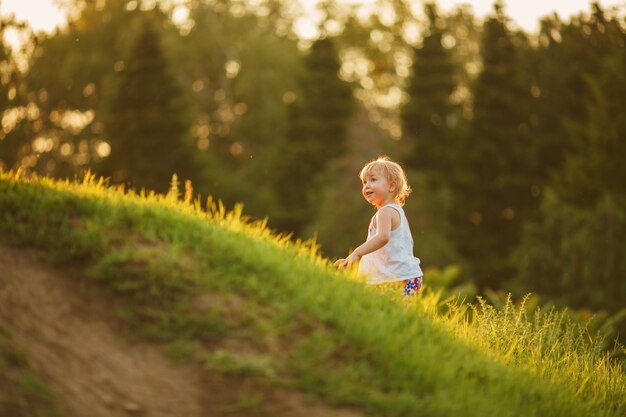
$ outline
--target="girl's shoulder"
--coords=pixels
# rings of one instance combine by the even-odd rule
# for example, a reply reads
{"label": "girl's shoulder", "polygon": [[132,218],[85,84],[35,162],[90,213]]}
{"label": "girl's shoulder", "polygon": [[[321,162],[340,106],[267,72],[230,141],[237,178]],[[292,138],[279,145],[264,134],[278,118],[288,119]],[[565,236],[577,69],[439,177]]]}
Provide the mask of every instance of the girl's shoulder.
{"label": "girl's shoulder", "polygon": [[400,224],[402,220],[401,209],[398,205],[394,204],[389,204],[380,208],[377,212],[376,217],[384,216],[390,220],[392,226],[392,230],[395,230]]}
{"label": "girl's shoulder", "polygon": [[396,214],[401,212],[401,209],[398,205],[394,204],[389,204],[384,206],[377,210],[377,215],[381,214],[386,215],[393,215],[395,212]]}
{"label": "girl's shoulder", "polygon": [[386,213],[388,213],[392,215],[397,214],[401,214],[403,213],[403,209],[400,205],[395,203],[391,203],[384,206],[379,209],[377,213],[384,211]]}

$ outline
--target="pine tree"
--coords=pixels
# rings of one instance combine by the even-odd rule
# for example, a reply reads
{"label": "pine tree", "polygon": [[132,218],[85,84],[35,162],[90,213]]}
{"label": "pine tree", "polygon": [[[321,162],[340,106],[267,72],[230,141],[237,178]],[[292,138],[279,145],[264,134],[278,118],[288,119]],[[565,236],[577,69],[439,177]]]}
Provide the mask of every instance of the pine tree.
{"label": "pine tree", "polygon": [[194,176],[193,155],[187,140],[188,136],[187,108],[184,102],[182,91],[176,80],[168,71],[168,64],[162,51],[154,23],[146,18],[125,65],[125,69],[121,72],[116,97],[111,101],[110,118],[107,128],[112,154],[103,162],[103,172],[117,182],[130,181],[133,186],[163,191],[167,190],[172,173],[177,173],[180,178],[189,178]]}
{"label": "pine tree", "polygon": [[[279,4],[266,5],[273,9],[269,16],[258,16],[251,11],[245,15],[233,15],[228,9],[212,3],[196,2],[191,8],[190,17],[195,23],[190,33],[179,41],[173,52],[176,56],[176,64],[187,79],[187,85],[191,87],[198,126],[195,130],[200,148],[198,155],[206,176],[203,192],[218,196],[228,206],[244,201],[247,214],[259,217],[273,216],[270,209],[273,196],[269,179],[275,143],[285,138],[287,127],[287,104],[283,98],[294,92],[296,75],[302,64],[302,58],[295,39],[276,34],[276,26],[272,24],[280,13]],[[238,71],[233,72],[233,64]]]}
{"label": "pine tree", "polygon": [[274,158],[273,182],[278,210],[273,218],[276,227],[281,230],[301,234],[305,225],[311,220],[315,211],[316,190],[320,189],[324,172],[330,161],[343,155],[346,150],[346,136],[348,123],[354,111],[354,103],[350,86],[338,78],[340,66],[332,39],[325,38],[315,42],[312,46],[309,54],[305,57],[303,74],[299,81],[298,97],[290,108],[289,125],[286,140],[277,146]]}
{"label": "pine tree", "polygon": [[534,210],[537,203],[531,194],[534,174],[530,165],[531,147],[529,142],[527,112],[530,94],[527,76],[522,69],[521,50],[527,46],[525,38],[510,32],[507,27],[507,19],[499,2],[495,4],[495,15],[485,22],[482,43],[483,68],[474,86],[474,106],[469,137],[463,140],[461,157],[456,161],[460,167],[453,184],[454,202],[451,220],[455,227],[454,239],[460,254],[470,263],[472,276],[481,287],[497,287],[514,274],[513,264],[510,258],[511,252],[519,242],[522,222]]}
{"label": "pine tree", "polygon": [[[610,31],[615,31],[615,22],[608,22],[602,9],[596,4],[590,17],[580,16],[565,24],[556,16],[544,19],[541,23],[539,42],[533,57],[533,84],[534,99],[532,111],[533,125],[532,129],[535,159],[541,179],[541,189],[562,171],[566,154],[573,152],[578,146],[576,137],[580,135],[580,126],[584,125],[589,116],[586,107],[593,93],[589,80],[597,77],[603,70],[603,63],[607,56],[611,56],[624,46],[618,46],[619,36],[609,35]],[[578,202],[586,200],[583,196]]]}
{"label": "pine tree", "polygon": [[[559,170],[553,173],[553,180],[543,198],[540,218],[527,226],[522,244],[517,254],[522,263],[520,282],[529,290],[550,296],[572,306],[617,311],[626,303],[626,285],[623,278],[626,273],[626,249],[622,243],[626,238],[626,184],[623,180],[626,176],[626,166],[622,160],[626,152],[626,119],[619,117],[626,105],[626,53],[623,47],[626,42],[626,33],[618,19],[607,19],[597,5],[591,18],[573,22],[562,29],[562,58],[560,64],[563,69],[563,78],[570,83],[580,81],[577,101],[562,106],[561,133],[569,140],[568,147],[562,150],[563,160]],[[594,56],[599,59],[577,70],[583,73],[576,74],[570,69],[581,56]]]}
{"label": "pine tree", "polygon": [[[5,31],[9,26],[9,22],[2,16],[0,16],[0,118],[9,107],[11,103],[10,94],[11,88],[15,89],[12,94],[16,94],[17,91],[13,82],[15,73],[13,66],[9,47],[5,43]],[[7,138],[7,132],[4,131],[4,125],[0,133],[0,169],[8,169],[13,168],[17,158],[17,150],[14,142]]]}
{"label": "pine tree", "polygon": [[621,187],[621,177],[610,174],[610,170],[617,174],[623,165],[614,158],[622,149],[624,141],[620,133],[620,123],[624,118],[615,116],[621,113],[626,102],[622,94],[624,78],[618,73],[623,70],[624,47],[626,36],[623,27],[617,18],[608,20],[603,10],[596,3],[591,16],[587,19],[573,22],[565,28],[563,38],[563,48],[566,48],[568,62],[581,62],[581,66],[574,71],[570,67],[564,70],[562,76],[569,81],[568,88],[576,90],[563,93],[567,102],[567,110],[562,117],[560,134],[569,140],[563,152],[564,160],[560,170],[555,173],[553,182],[561,199],[579,206],[592,208],[605,189],[609,188],[614,192]]}
{"label": "pine tree", "polygon": [[414,50],[413,72],[407,90],[409,98],[402,111],[403,134],[413,143],[412,151],[405,159],[408,167],[427,171],[440,177],[448,175],[453,159],[452,155],[454,144],[454,127],[459,121],[459,108],[451,103],[450,97],[455,87],[455,70],[450,51],[443,46],[442,39],[444,35],[443,22],[438,16],[435,4],[430,3],[425,6],[429,22],[429,28],[421,46]]}
{"label": "pine tree", "polygon": [[26,30],[23,24],[16,21],[13,16],[0,16],[0,119],[12,113],[20,116],[7,123],[3,120],[2,129],[0,129],[0,169],[15,169],[20,168],[30,172],[38,159],[33,157],[32,142],[37,136],[36,130],[39,120],[28,117],[21,109],[28,108],[31,95],[24,77],[24,72],[19,69],[18,59],[11,46],[7,43],[5,35],[10,29],[22,31],[22,35],[34,36],[31,31]]}
{"label": "pine tree", "polygon": [[[114,70],[127,54],[129,41],[133,39],[131,22],[140,14],[156,12],[142,10],[138,7],[131,11],[130,0],[111,0],[95,2],[82,2],[73,0],[66,2],[69,9],[75,7],[78,13],[69,15],[67,27],[63,30],[48,34],[40,33],[32,43],[33,51],[29,56],[28,69],[25,74],[25,94],[28,106],[37,106],[39,113],[37,121],[30,126],[24,125],[20,133],[25,139],[22,145],[26,149],[32,137],[54,138],[52,150],[36,155],[37,159],[31,169],[41,174],[57,177],[73,177],[87,168],[95,169],[96,162],[101,161],[103,132],[109,100],[115,92],[111,82],[116,76]],[[84,122],[79,127],[75,125],[68,127],[66,116],[81,111]],[[159,13],[162,22],[166,17]]]}
{"label": "pine tree", "polygon": [[0,90],[0,113],[7,109],[10,101],[8,93],[11,87],[10,82],[12,75],[12,67],[10,57],[10,49],[5,43],[4,34],[5,36],[5,27],[8,27],[8,22],[4,23],[4,18],[0,16]]}

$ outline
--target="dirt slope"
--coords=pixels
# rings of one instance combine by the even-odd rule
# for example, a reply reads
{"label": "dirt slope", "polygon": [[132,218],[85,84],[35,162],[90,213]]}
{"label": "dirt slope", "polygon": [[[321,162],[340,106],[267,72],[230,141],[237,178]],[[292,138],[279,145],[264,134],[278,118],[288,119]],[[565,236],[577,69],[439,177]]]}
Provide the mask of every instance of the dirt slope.
{"label": "dirt slope", "polygon": [[164,357],[158,346],[131,342],[121,336],[109,302],[81,287],[80,270],[52,267],[43,261],[36,251],[13,248],[0,244],[0,323],[8,327],[16,344],[25,352],[31,365],[41,376],[61,405],[62,411],[70,417],[111,417],[135,415],[155,417],[236,416],[358,416],[353,410],[333,409],[323,404],[306,402],[300,394],[278,390],[266,394],[267,400],[253,409],[239,409],[232,405],[242,401],[242,393],[255,390],[248,382],[213,374],[193,365],[175,366]]}

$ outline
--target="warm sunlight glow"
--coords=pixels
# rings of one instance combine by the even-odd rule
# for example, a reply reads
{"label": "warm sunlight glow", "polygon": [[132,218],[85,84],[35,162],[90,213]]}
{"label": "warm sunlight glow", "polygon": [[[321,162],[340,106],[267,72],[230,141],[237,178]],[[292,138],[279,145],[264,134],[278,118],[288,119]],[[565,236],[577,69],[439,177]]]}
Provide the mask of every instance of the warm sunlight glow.
{"label": "warm sunlight glow", "polygon": [[111,151],[111,147],[110,147],[109,143],[105,142],[106,141],[102,141],[97,144],[96,150],[98,155],[99,156],[103,158],[109,156]]}
{"label": "warm sunlight glow", "polygon": [[[581,12],[589,12],[591,0],[557,0],[553,1],[535,0],[507,0],[505,4],[505,11],[512,19],[516,25],[529,32],[536,32],[540,18],[557,12],[564,20]],[[62,10],[55,4],[54,0],[1,0],[0,5],[0,14],[4,15],[15,14],[17,19],[27,21],[36,30],[51,31],[65,22],[65,16]],[[297,34],[304,39],[314,39],[317,35],[318,22],[323,18],[323,14],[316,6],[320,0],[300,0],[303,10],[303,16],[297,19],[295,29]],[[470,5],[476,16],[483,17],[492,12],[494,0],[438,0],[437,3],[441,11],[448,12],[460,5],[465,4]],[[376,0],[344,0],[340,3],[358,6],[356,11],[358,16],[365,17],[374,12],[378,6]],[[185,6],[179,4],[174,10],[173,17],[174,21],[179,24],[188,17],[188,11]],[[599,0],[600,5],[606,8],[617,7],[624,11],[626,7],[626,3],[622,0]],[[393,18],[391,10],[384,10],[382,18],[391,22]],[[16,44],[20,42],[14,35],[8,34],[17,39],[9,39],[9,43]],[[412,7],[413,12],[420,13],[422,7]]]}
{"label": "warm sunlight glow", "polygon": [[[583,12],[587,13],[590,9],[591,0],[556,0],[552,1],[538,0],[505,0],[505,12],[514,22],[517,26],[528,32],[537,32],[539,25],[539,19],[555,12],[563,19],[567,20],[573,15]],[[296,23],[296,33],[303,38],[308,39],[315,38],[317,34],[316,27],[321,15],[316,6],[320,0],[300,0],[305,12],[306,17],[300,18]],[[469,5],[477,17],[483,17],[492,13],[495,0],[437,0],[436,2],[442,12],[448,12],[460,5]],[[343,4],[359,5],[358,16],[366,17],[376,9],[376,0],[342,0]],[[598,0],[599,4],[604,8],[618,7],[622,12],[626,10],[626,3],[622,0]],[[382,17],[386,20],[391,20],[390,10],[385,10]],[[421,13],[421,6],[411,7],[414,12]]]}
{"label": "warm sunlight glow", "polygon": [[[539,19],[548,15],[552,15],[555,11],[561,18],[566,19],[581,12],[587,13],[590,9],[591,0],[557,0],[553,1],[537,0],[504,0],[506,14],[511,17],[518,26],[527,31],[533,32],[537,31]],[[444,12],[452,9],[459,4],[470,4],[474,13],[478,16],[484,16],[490,14],[493,9],[494,0],[469,0],[465,1],[451,0],[437,0],[437,3]],[[626,3],[622,0],[599,0],[598,3],[605,8],[619,6],[623,11],[626,7]]]}
{"label": "warm sunlight glow", "polygon": [[0,14],[4,15],[15,14],[16,19],[23,21],[28,21],[32,28],[37,31],[41,30],[50,32],[56,27],[62,25],[65,21],[65,15],[63,11],[55,5],[53,0],[2,0],[0,3]]}

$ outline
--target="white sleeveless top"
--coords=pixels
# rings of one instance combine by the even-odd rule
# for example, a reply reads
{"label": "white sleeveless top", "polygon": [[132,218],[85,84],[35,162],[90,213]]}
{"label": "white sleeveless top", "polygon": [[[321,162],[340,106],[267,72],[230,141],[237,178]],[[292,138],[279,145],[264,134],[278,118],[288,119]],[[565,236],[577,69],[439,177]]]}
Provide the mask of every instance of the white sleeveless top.
{"label": "white sleeveless top", "polygon": [[[381,248],[362,257],[359,264],[359,273],[368,275],[368,284],[377,284],[403,280],[424,276],[420,267],[420,259],[413,256],[413,241],[407,218],[401,206],[393,203],[383,207],[390,207],[398,211],[400,218],[400,225],[395,229],[391,231],[391,235],[389,241]],[[374,225],[375,214],[369,225],[367,240],[369,240],[376,235],[376,228]]]}

